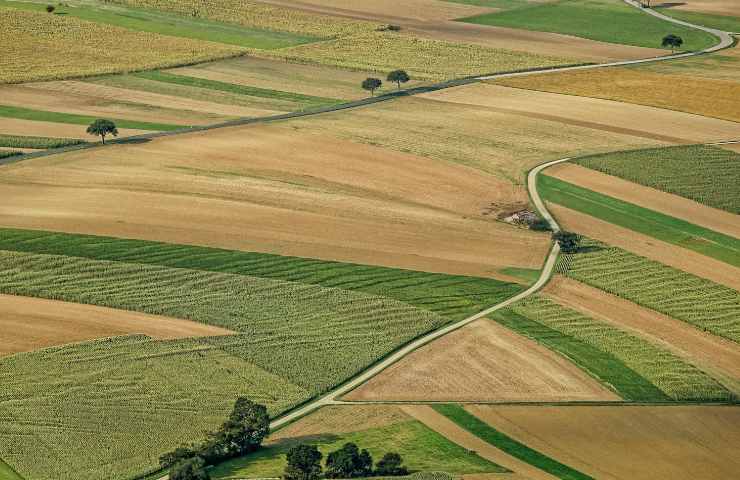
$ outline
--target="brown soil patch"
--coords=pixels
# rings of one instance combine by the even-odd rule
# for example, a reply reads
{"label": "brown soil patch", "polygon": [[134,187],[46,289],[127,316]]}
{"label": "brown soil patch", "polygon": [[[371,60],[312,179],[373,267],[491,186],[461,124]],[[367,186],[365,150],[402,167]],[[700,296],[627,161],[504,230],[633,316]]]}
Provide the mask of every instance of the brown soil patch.
{"label": "brown soil patch", "polygon": [[325,434],[336,434],[356,432],[410,421],[412,419],[397,407],[386,405],[334,405],[323,407],[317,411],[279,430],[270,436],[268,444],[282,439]]}
{"label": "brown soil patch", "polygon": [[563,228],[567,230],[576,232],[621,248],[681,270],[727,286],[736,290],[740,290],[740,270],[728,264],[700,254],[609,223],[556,204],[548,203],[548,207]]}
{"label": "brown soil patch", "polygon": [[383,0],[376,2],[365,2],[358,0],[266,0],[266,3],[285,6],[311,12],[362,20],[377,21],[401,26],[403,31],[422,37],[455,42],[478,44],[490,47],[521,51],[538,54],[581,59],[585,61],[606,61],[645,58],[665,54],[661,50],[619,45],[589,40],[566,35],[490,26],[485,26],[451,21],[455,19],[472,16],[497,10],[492,8],[474,6],[450,2],[417,0],[403,1]]}
{"label": "brown soil patch", "polygon": [[[80,125],[26,120],[10,118],[0,117],[0,134],[11,135],[41,136],[67,138],[85,139],[89,140],[95,139],[86,133],[87,125]],[[118,129],[120,137],[136,135],[149,132],[142,130],[122,129]]]}
{"label": "brown soil patch", "polygon": [[547,169],[545,174],[609,196],[684,220],[724,234],[740,238],[740,217],[732,213],[710,207],[682,197],[644,186],[613,176],[575,164],[563,163]]}
{"label": "brown soil patch", "polygon": [[740,458],[737,454],[737,446],[740,442],[740,408],[719,406],[671,406],[667,407],[637,406],[536,406],[469,406],[468,410],[500,431],[553,458],[595,478],[607,480],[650,480],[663,479],[686,480],[710,480],[734,478],[740,469]]}
{"label": "brown soil patch", "polygon": [[359,401],[367,400],[436,401],[558,401],[581,400],[618,400],[620,399],[566,359],[490,320],[482,319],[421,348],[385,370],[365,384],[345,396],[346,400]]}
{"label": "brown soil patch", "polygon": [[449,440],[469,450],[473,451],[481,457],[506,468],[531,480],[553,480],[557,478],[529,464],[515,458],[507,454],[459,426],[451,420],[434,410],[430,405],[408,405],[400,407],[403,411],[437,432],[441,434]]}
{"label": "brown soil patch", "polygon": [[508,266],[539,267],[548,249],[548,236],[502,224],[481,213],[486,205],[512,189],[499,179],[469,168],[313,134],[298,132],[281,125],[256,125],[161,138],[142,144],[120,145],[31,160],[3,168],[0,190],[5,200],[0,208],[1,225],[139,238],[386,265],[493,276],[496,270]]}
{"label": "brown soil patch", "polygon": [[483,106],[487,108],[514,113],[611,132],[628,134],[640,137],[679,143],[694,143],[726,140],[740,135],[740,124],[722,120],[649,107],[605,100],[517,89],[488,84],[473,84],[424,94],[423,97],[439,101]]}
{"label": "brown soil patch", "polygon": [[[238,111],[240,107],[229,108],[215,104],[155,94],[79,82],[70,81],[0,86],[0,92],[3,104],[39,110],[105,117],[122,118],[132,120],[183,125],[200,125],[218,122],[238,115],[229,116],[195,112],[190,109],[207,108],[225,111]],[[250,112],[251,109],[244,109],[245,113]]]}
{"label": "brown soil patch", "polygon": [[[733,16],[740,16],[740,7],[737,2],[737,0],[685,0],[675,3],[681,3],[672,8],[680,10],[694,11]],[[674,2],[665,2],[669,4]]]}
{"label": "brown soil patch", "polygon": [[[529,76],[499,80],[495,83],[508,86],[533,90],[612,100],[675,110],[740,122],[740,81],[693,77],[679,73],[659,73],[637,68],[610,68],[602,69]],[[682,84],[682,89],[671,89],[664,86]]]}
{"label": "brown soil patch", "polygon": [[186,320],[73,303],[7,295],[0,295],[0,331],[4,332],[0,340],[0,356],[25,351],[30,351],[50,346],[70,343],[104,337],[133,334],[142,334],[159,339],[230,335],[231,331],[221,328]]}
{"label": "brown soil patch", "polygon": [[642,307],[628,301],[568,278],[557,276],[546,286],[545,292],[548,296],[553,297],[560,303],[595,318],[599,318],[622,328],[626,328],[663,345],[721,380],[736,393],[740,393],[740,347],[735,343],[701,331],[685,323]]}

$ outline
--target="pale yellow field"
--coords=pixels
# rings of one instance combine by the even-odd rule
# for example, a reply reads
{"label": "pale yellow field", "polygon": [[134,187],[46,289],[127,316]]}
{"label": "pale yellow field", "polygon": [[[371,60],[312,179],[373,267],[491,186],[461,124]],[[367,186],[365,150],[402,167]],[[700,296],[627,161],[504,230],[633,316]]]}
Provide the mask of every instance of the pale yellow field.
{"label": "pale yellow field", "polygon": [[736,406],[670,406],[666,407],[640,406],[480,406],[466,407],[469,411],[499,430],[532,448],[595,478],[609,480],[713,480],[734,478],[740,469],[740,458],[737,454],[737,447],[740,443],[740,408]]}
{"label": "pale yellow field", "polygon": [[46,80],[106,73],[122,72],[138,69],[151,69],[227,57],[243,52],[242,48],[227,45],[129,30],[113,26],[84,21],[70,16],[48,14],[0,7],[0,23],[3,27],[3,40],[0,44],[0,83]]}
{"label": "pale yellow field", "polygon": [[483,214],[487,206],[512,190],[509,183],[470,168],[296,130],[289,124],[240,127],[155,139],[147,143],[120,145],[31,160],[2,168],[0,194],[5,199],[0,209],[0,225],[140,238],[358,262],[446,272],[490,276],[505,266],[539,267],[549,246],[549,236],[505,225]]}
{"label": "pale yellow field", "polygon": [[710,13],[722,15],[740,16],[740,6],[736,0],[687,0],[682,2],[676,2],[677,6],[671,7],[680,10],[694,11]]}
{"label": "pale yellow field", "polygon": [[[86,125],[69,124],[18,119],[12,118],[0,117],[0,134],[11,135],[33,135],[64,138],[74,138],[81,139],[92,140],[95,139],[86,133]],[[148,133],[147,131],[141,130],[128,129],[118,128],[119,136],[128,136]]]}

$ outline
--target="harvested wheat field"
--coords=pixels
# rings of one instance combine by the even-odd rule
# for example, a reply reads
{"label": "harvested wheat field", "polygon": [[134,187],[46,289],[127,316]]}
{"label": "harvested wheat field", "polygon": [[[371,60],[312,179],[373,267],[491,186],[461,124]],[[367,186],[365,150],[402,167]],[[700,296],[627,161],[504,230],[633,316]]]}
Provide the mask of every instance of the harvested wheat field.
{"label": "harvested wheat field", "polygon": [[506,195],[514,200],[514,208],[504,205],[494,208],[494,215],[526,206],[527,195],[523,185],[527,170],[546,160],[648,146],[664,146],[667,142],[645,137],[642,132],[615,133],[577,125],[556,120],[543,120],[535,115],[522,114],[515,111],[501,111],[488,107],[438,101],[427,98],[412,97],[348,111],[325,114],[309,119],[295,119],[290,122],[291,128],[322,134],[327,131],[342,138],[358,142],[381,146],[399,152],[407,152],[448,163],[456,163],[484,171],[513,185]]}
{"label": "harvested wheat field", "polygon": [[180,97],[101,85],[78,81],[56,81],[16,85],[0,86],[0,94],[3,104],[34,109],[104,117],[123,118],[131,120],[187,125],[199,125],[212,123],[238,117],[270,115],[276,111],[232,105],[226,105]]}
{"label": "harvested wheat field", "polygon": [[480,406],[467,406],[466,409],[499,430],[532,448],[595,478],[609,480],[713,480],[734,478],[740,469],[740,459],[737,455],[737,446],[740,442],[740,408],[733,406],[678,406],[662,407],[640,406]]}
{"label": "harvested wheat field", "polygon": [[0,356],[52,346],[104,337],[132,334],[141,334],[160,339],[169,339],[193,337],[230,335],[234,333],[226,329],[185,320],[101,307],[58,301],[7,295],[0,295],[0,331],[4,332],[0,340]]}
{"label": "harvested wheat field", "polygon": [[1,192],[5,200],[0,210],[0,221],[4,226],[85,233],[203,245],[455,273],[490,276],[503,266],[540,267],[550,242],[546,234],[514,228],[483,215],[487,204],[509,198],[510,184],[473,169],[291,129],[288,124],[231,128],[156,139],[145,143],[117,145],[31,160],[2,168]]}
{"label": "harvested wheat field", "polygon": [[[659,73],[637,68],[612,68],[608,69],[567,72],[544,75],[536,75],[498,80],[497,84],[518,88],[619,101],[680,111],[740,122],[740,82],[728,79],[699,78],[677,73]],[[666,88],[666,85],[681,85],[681,88]]]}
{"label": "harvested wheat field", "polygon": [[734,267],[729,264],[695,252],[613,224],[556,204],[548,203],[547,207],[564,229],[582,234],[588,237],[602,241],[664,264],[727,286],[736,290],[740,290],[740,269]]}
{"label": "harvested wheat field", "polygon": [[[11,135],[29,135],[92,140],[93,138],[86,133],[87,125],[82,125],[62,123],[39,121],[0,117],[0,134]],[[118,128],[119,137],[150,133],[143,130],[128,129]]]}
{"label": "harvested wheat field", "polygon": [[401,407],[401,410],[433,430],[441,434],[451,441],[484,458],[508,469],[531,480],[555,480],[559,478],[509,455],[501,450],[476,436],[458,425],[428,405],[406,405]]}
{"label": "harvested wheat field", "polygon": [[423,38],[475,44],[542,55],[559,55],[583,61],[599,62],[653,57],[665,53],[660,50],[601,42],[566,35],[490,26],[485,26],[453,21],[454,19],[468,17],[494,11],[495,8],[474,6],[455,2],[414,0],[401,2],[386,0],[378,2],[362,2],[358,0],[305,0],[296,2],[291,0],[266,0],[267,3],[295,8],[310,12],[363,20],[378,21],[401,26],[402,31]]}
{"label": "harvested wheat field", "polygon": [[720,380],[736,394],[740,394],[740,348],[737,344],[694,328],[687,324],[571,279],[556,275],[548,284],[544,291],[547,296],[554,298],[557,302],[595,318],[600,319],[643,336],[683,357]]}
{"label": "harvested wheat field", "polygon": [[566,359],[531,340],[521,336],[494,322],[483,319],[454,332],[412,353],[343,398],[353,401],[421,401],[564,401],[587,400],[620,400],[617,396]]}
{"label": "harvested wheat field", "polygon": [[721,148],[722,148],[736,152],[740,153],[740,144],[728,144],[726,145],[722,145]]}
{"label": "harvested wheat field", "polygon": [[549,168],[544,172],[548,175],[599,193],[650,209],[667,215],[682,219],[694,224],[728,235],[740,238],[740,218],[736,215],[726,211],[713,208],[685,198],[635,183],[582,166],[570,163],[563,163]]}
{"label": "harvested wheat field", "polygon": [[670,6],[672,9],[710,13],[722,15],[740,16],[740,8],[736,0],[689,0],[681,2],[668,2],[675,4]]}
{"label": "harvested wheat field", "polygon": [[399,423],[411,421],[411,417],[395,406],[385,405],[331,405],[322,408],[315,412],[277,431],[270,436],[268,442],[273,443],[283,439],[314,436],[324,434],[336,434],[357,432],[370,429],[383,427]]}
{"label": "harvested wheat field", "polygon": [[551,120],[608,132],[621,133],[640,137],[677,143],[694,143],[726,140],[740,136],[740,123],[649,107],[605,100],[524,90],[489,84],[473,84],[442,90],[422,95],[423,97],[439,101],[480,106],[503,112],[517,114],[545,120]]}

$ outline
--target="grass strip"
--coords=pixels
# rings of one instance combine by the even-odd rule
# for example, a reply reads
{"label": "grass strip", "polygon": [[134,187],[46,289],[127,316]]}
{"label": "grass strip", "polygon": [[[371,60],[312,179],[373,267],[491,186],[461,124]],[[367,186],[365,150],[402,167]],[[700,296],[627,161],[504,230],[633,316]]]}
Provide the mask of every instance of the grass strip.
{"label": "grass strip", "polygon": [[[150,10],[126,8],[120,5],[113,6],[109,5],[104,8],[92,5],[60,5],[56,5],[55,15],[67,15],[88,21],[116,26],[136,31],[155,33],[174,37],[187,38],[258,49],[267,50],[289,47],[316,41],[316,37],[257,29],[248,27],[181,15]],[[0,6],[32,11],[45,11],[46,5],[40,3],[0,0]]]}
{"label": "grass strip", "polygon": [[688,145],[624,151],[589,156],[574,160],[576,164],[643,185],[687,198],[706,205],[740,215],[740,191],[737,187],[740,182],[740,153],[708,145]]}
{"label": "grass strip", "polygon": [[[656,8],[657,11],[667,16],[671,17],[694,24],[729,32],[740,33],[740,16],[721,15],[699,12],[694,12],[678,10],[671,8]],[[740,13],[739,8],[737,13]]]}
{"label": "grass strip", "polygon": [[671,24],[640,11],[619,1],[605,0],[562,0],[548,3],[534,3],[529,7],[490,13],[459,19],[463,22],[572,35],[599,41],[660,49],[663,36],[671,33],[680,36],[684,41],[683,47],[688,50],[698,51],[714,45],[717,41],[714,36],[706,32],[679,25]]}
{"label": "grass strip", "polygon": [[385,267],[371,266],[251,252],[234,251],[215,248],[94,236],[27,230],[0,229],[0,249],[23,252],[38,253],[196,270],[244,275],[368,293],[395,299],[454,320],[463,318],[501,301],[521,291],[523,287],[517,284],[486,278],[430,273]]}
{"label": "grass strip", "polygon": [[506,309],[497,312],[490,316],[492,320],[563,355],[582,369],[598,380],[611,388],[625,400],[640,401],[670,401],[669,397],[649,381],[630,368],[623,362],[613,355],[574,337],[548,327],[510,309]]}
{"label": "grass strip", "polygon": [[77,139],[30,136],[17,136],[0,134],[0,147],[46,149],[57,148],[87,143],[83,140]]}
{"label": "grass strip", "polygon": [[[0,105],[0,117],[14,118],[26,120],[52,122],[87,126],[100,117],[48,111],[37,110],[5,105]],[[157,131],[170,131],[187,128],[188,126],[168,124],[137,121],[112,118],[107,118],[114,122],[118,128]]]}
{"label": "grass strip", "polygon": [[0,159],[8,158],[16,156],[23,155],[23,151],[0,151]]}
{"label": "grass strip", "polygon": [[24,479],[0,458],[0,480],[24,480]]}
{"label": "grass strip", "polygon": [[671,244],[691,250],[734,266],[740,266],[740,240],[679,219],[592,191],[547,175],[539,175],[537,185],[538,190],[546,201],[557,203],[571,209]]}
{"label": "grass strip", "polygon": [[497,430],[468,412],[460,406],[455,404],[439,404],[433,406],[434,410],[451,420],[461,427],[497,448],[518,459],[553,475],[561,480],[594,480],[593,478],[553,459],[535,450]]}
{"label": "grass strip", "polygon": [[235,84],[224,82],[188,76],[174,74],[158,71],[150,71],[133,74],[137,77],[155,81],[175,84],[185,86],[202,88],[255,97],[275,99],[290,101],[315,106],[321,106],[338,104],[343,102],[343,100],[331,98],[320,97],[296,93]]}

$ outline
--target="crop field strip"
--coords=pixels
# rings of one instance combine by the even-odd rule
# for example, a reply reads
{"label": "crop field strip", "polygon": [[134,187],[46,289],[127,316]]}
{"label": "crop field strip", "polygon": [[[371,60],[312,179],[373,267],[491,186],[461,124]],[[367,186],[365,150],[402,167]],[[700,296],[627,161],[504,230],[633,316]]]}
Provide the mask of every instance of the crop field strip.
{"label": "crop field strip", "polygon": [[159,454],[201,436],[203,431],[215,428],[229,412],[236,396],[245,395],[265,405],[273,415],[305,400],[310,395],[306,390],[222,350],[193,339],[156,341],[144,336],[117,337],[23,353],[0,359],[0,377],[3,387],[0,397],[3,407],[0,417],[0,457],[29,479],[48,480],[71,478],[83,480],[129,478],[158,467],[156,459]]}
{"label": "crop field strip", "polygon": [[700,25],[724,31],[737,33],[740,32],[740,9],[736,16],[724,15],[709,13],[679,10],[674,8],[659,8],[658,11],[663,14],[693,24]]}
{"label": "crop field strip", "polygon": [[713,379],[665,349],[607,323],[599,321],[540,296],[527,299],[492,317],[497,321],[556,350],[575,361],[582,368],[615,390],[628,401],[726,401],[732,397],[731,393]]}
{"label": "crop field strip", "polygon": [[623,250],[583,237],[580,243],[581,251],[575,254],[562,254],[558,261],[557,272],[612,294],[690,324],[700,329],[740,343],[740,292]]}
{"label": "crop field strip", "polygon": [[[50,122],[63,123],[79,125],[88,125],[97,118],[92,116],[48,111],[43,111],[12,106],[0,105],[0,117],[14,118],[26,120]],[[171,131],[186,128],[186,126],[169,124],[120,119],[112,119],[118,128],[158,131]]]}
{"label": "crop field strip", "polygon": [[541,175],[538,179],[538,188],[543,199],[609,222],[614,224],[702,254],[737,267],[740,267],[740,239],[727,235],[654,211],[592,191],[547,175]]}
{"label": "crop field strip", "polygon": [[26,148],[37,149],[49,149],[82,144],[87,142],[83,140],[77,139],[57,138],[30,136],[24,136],[6,135],[0,134],[0,147]]}
{"label": "crop field strip", "polygon": [[[662,20],[643,13],[632,7],[621,2],[606,0],[559,0],[559,1],[533,5],[526,7],[480,15],[459,20],[479,24],[565,34],[601,41],[646,47],[660,48],[660,41],[666,33],[666,23]],[[716,44],[715,36],[691,28],[678,25],[670,25],[670,31],[684,38],[684,48],[695,52]]]}
{"label": "crop field strip", "polygon": [[435,410],[478,437],[514,457],[532,465],[562,480],[594,480],[592,477],[559,462],[533,449],[487,424],[468,412],[460,406],[455,404],[440,404],[432,406]]}
{"label": "crop field strip", "polygon": [[522,286],[492,279],[431,273],[382,267],[333,262],[305,258],[192,246],[84,235],[26,230],[0,229],[0,250],[47,254],[119,262],[250,276],[360,292],[391,298],[446,317],[452,320],[462,319],[518,293]]}
{"label": "crop field strip", "polygon": [[579,165],[643,185],[687,198],[706,205],[733,213],[740,214],[740,169],[740,154],[714,146],[702,145],[691,145],[619,152],[590,156],[573,161]]}

